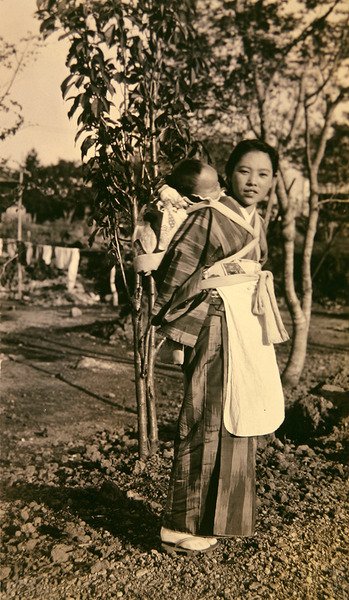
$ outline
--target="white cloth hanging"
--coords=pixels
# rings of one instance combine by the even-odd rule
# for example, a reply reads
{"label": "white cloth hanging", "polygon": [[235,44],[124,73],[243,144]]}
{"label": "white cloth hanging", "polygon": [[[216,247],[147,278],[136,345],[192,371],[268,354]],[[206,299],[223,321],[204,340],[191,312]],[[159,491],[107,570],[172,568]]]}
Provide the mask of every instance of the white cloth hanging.
{"label": "white cloth hanging", "polygon": [[67,285],[68,291],[72,291],[75,286],[80,258],[80,250],[77,248],[71,248],[56,246],[55,249],[55,260],[57,268],[64,270],[68,269],[67,280]]}
{"label": "white cloth hanging", "polygon": [[70,255],[69,263],[68,268],[68,291],[72,291],[74,289],[76,281],[78,270],[80,258],[80,250],[77,248],[70,248]]}
{"label": "white cloth hanging", "polygon": [[34,252],[33,245],[31,242],[27,242],[25,243],[26,251],[26,264],[29,265],[30,265],[33,258],[33,257]]}
{"label": "white cloth hanging", "polygon": [[42,258],[45,263],[45,264],[49,266],[51,263],[53,252],[52,246],[48,245],[43,245],[42,256]]}
{"label": "white cloth hanging", "polygon": [[15,241],[8,241],[7,244],[7,253],[10,258],[14,258],[16,256],[17,252],[17,242]]}
{"label": "white cloth hanging", "polygon": [[71,257],[71,248],[56,246],[55,249],[55,261],[57,268],[62,270],[68,268]]}
{"label": "white cloth hanging", "polygon": [[113,306],[118,306],[119,302],[119,299],[115,281],[116,273],[116,266],[114,265],[111,270],[109,280],[110,284],[110,288],[112,295],[113,302]]}

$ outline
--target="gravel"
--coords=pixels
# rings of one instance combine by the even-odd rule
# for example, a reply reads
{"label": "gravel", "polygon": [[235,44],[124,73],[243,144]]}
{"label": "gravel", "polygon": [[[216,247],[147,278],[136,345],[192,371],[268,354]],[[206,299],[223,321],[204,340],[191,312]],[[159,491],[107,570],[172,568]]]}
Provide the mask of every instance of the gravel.
{"label": "gravel", "polygon": [[158,453],[146,461],[138,460],[134,430],[100,431],[88,440],[78,440],[46,449],[44,454],[21,455],[10,453],[5,467],[4,498],[1,509],[3,546],[0,575],[3,598],[52,599],[166,598],[196,600],[202,598],[248,599],[252,598],[343,599],[348,597],[346,529],[346,485],[345,468],[340,461],[346,430],[344,425],[325,438],[316,439],[316,445],[298,444],[271,436],[261,441],[258,457],[258,527],[255,537],[220,541],[219,547],[211,556],[171,557],[161,552],[158,535],[169,476],[173,449],[171,442],[161,442]]}
{"label": "gravel", "polygon": [[[50,396],[50,412],[40,415],[36,406],[35,427],[22,410],[31,399],[28,379],[27,399],[11,394],[20,384],[20,378],[7,381],[8,402],[4,399],[4,421],[8,426],[3,447],[2,499],[0,505],[1,526],[0,597],[7,600],[109,600],[120,599],[183,600],[260,600],[346,600],[349,596],[348,575],[348,513],[347,508],[348,406],[345,400],[344,355],[322,351],[311,354],[303,381],[296,389],[287,392],[288,417],[285,426],[275,435],[260,438],[257,465],[258,521],[256,535],[250,538],[222,539],[213,554],[188,557],[167,555],[160,550],[159,533],[173,455],[172,435],[181,395],[177,378],[158,377],[160,441],[158,452],[146,461],[137,456],[137,437],[130,416],[115,409],[113,419],[119,418],[117,426],[107,419],[109,404],[103,410],[103,422],[95,418],[94,429],[83,422],[82,395],[77,397],[74,416],[75,427],[69,426],[61,438],[52,432],[64,427],[63,415],[53,410],[59,394]],[[48,363],[38,362],[53,389],[63,390],[62,380],[50,376]],[[131,371],[124,370],[120,380],[131,389],[133,385]],[[72,335],[69,348],[77,348],[86,338]],[[62,369],[63,359],[54,353],[51,360],[56,369]],[[120,391],[115,387],[106,396],[119,399]],[[100,381],[107,381],[108,371],[102,369],[98,376]],[[74,373],[83,375],[85,370],[74,369]]]}

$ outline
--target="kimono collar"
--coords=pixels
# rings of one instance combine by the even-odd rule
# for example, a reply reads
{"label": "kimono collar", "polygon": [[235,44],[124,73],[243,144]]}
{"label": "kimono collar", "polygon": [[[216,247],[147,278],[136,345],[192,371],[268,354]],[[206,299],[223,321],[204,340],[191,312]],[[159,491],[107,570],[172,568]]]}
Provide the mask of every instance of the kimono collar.
{"label": "kimono collar", "polygon": [[225,197],[229,202],[228,206],[238,212],[238,214],[242,216],[244,220],[248,223],[252,223],[253,217],[255,216],[256,212],[256,206],[254,206],[250,214],[236,199],[231,196],[225,196]]}
{"label": "kimono collar", "polygon": [[240,210],[243,216],[247,222],[251,223],[256,211],[256,207],[254,206],[252,211],[250,212],[248,212],[246,208],[239,205]]}

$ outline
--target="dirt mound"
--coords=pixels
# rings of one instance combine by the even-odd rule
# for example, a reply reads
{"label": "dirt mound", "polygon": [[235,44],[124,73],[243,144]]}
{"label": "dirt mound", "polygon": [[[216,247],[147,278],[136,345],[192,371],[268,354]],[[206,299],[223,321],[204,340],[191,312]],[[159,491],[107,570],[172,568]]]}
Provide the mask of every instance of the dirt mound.
{"label": "dirt mound", "polygon": [[297,399],[287,410],[285,422],[279,431],[279,435],[287,437],[300,443],[315,439],[331,432],[334,427],[347,427],[349,418],[349,375],[348,370],[344,369],[315,386],[306,396]]}

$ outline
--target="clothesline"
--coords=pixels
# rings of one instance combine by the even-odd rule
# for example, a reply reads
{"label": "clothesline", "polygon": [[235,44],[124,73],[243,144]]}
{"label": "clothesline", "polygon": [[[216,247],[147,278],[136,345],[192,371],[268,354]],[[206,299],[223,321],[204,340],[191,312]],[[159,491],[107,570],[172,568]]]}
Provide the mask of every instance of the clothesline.
{"label": "clothesline", "polygon": [[[36,242],[32,240],[19,240],[16,238],[0,238],[1,242],[20,242],[24,244],[43,245],[50,245],[53,247],[76,247],[78,246],[70,245],[65,245],[61,243],[63,242],[50,242],[49,244],[42,242]],[[80,250],[90,252],[103,252],[103,250],[88,248],[79,248]]]}
{"label": "clothesline", "polygon": [[[81,254],[104,253],[105,251],[101,249],[100,250],[84,248],[80,249],[75,247],[58,245],[53,243],[49,244],[35,243],[29,240],[24,241],[11,238],[0,238],[0,257],[5,254],[13,259],[17,258],[27,265],[29,265],[34,261],[42,259],[47,266],[48,266],[54,261],[57,268],[61,270],[67,270],[67,287],[68,291],[72,291],[75,286]],[[113,299],[113,305],[117,307],[118,301],[118,295],[115,284],[116,269],[114,265],[110,272],[110,286]]]}
{"label": "clothesline", "polygon": [[[78,247],[73,245],[65,245],[60,242],[56,243],[57,242],[51,242],[47,244],[43,242],[37,242],[30,240],[19,240],[15,238],[0,238],[0,257],[1,255],[1,249],[4,243],[9,242],[23,243],[24,245],[31,244],[35,246],[45,245],[49,245],[54,248],[58,246],[59,247],[68,247],[66,248]],[[106,253],[106,249],[100,248],[79,247],[79,249],[81,254],[87,254],[91,253],[100,254]]]}
{"label": "clothesline", "polygon": [[57,269],[63,270],[67,270],[67,285],[68,291],[72,291],[75,286],[80,259],[80,249],[75,247],[71,247],[48,244],[35,244],[30,241],[23,241],[10,238],[0,238],[0,255],[5,254],[14,259],[16,255],[23,264],[29,265],[34,261],[42,259],[48,267],[54,259]]}

